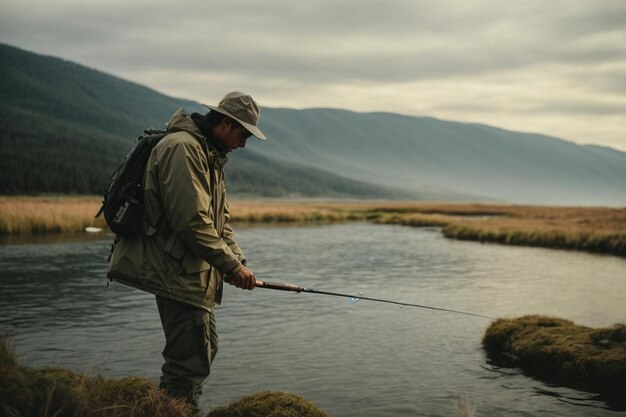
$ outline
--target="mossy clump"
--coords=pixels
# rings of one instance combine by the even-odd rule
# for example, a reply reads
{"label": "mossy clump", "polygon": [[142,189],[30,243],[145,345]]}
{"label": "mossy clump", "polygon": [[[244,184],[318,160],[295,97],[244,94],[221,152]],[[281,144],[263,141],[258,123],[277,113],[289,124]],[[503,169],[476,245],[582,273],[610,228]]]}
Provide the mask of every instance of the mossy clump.
{"label": "mossy clump", "polygon": [[290,393],[280,392],[261,392],[233,402],[225,406],[217,408],[207,415],[207,417],[247,417],[251,416],[264,417],[328,417],[328,415],[303,398]]}
{"label": "mossy clump", "polygon": [[499,319],[491,324],[487,330],[482,341],[483,345],[488,352],[501,358],[506,356],[523,369],[537,375],[556,380],[563,385],[611,394],[623,389],[626,385],[626,326],[617,323],[613,327],[596,329],[577,325],[570,321],[547,316],[531,315],[513,319]]}
{"label": "mossy clump", "polygon": [[[105,378],[101,376],[91,377],[60,368],[37,369],[20,366],[13,350],[7,340],[0,338],[0,416],[26,417],[35,416],[76,417],[199,417],[198,411],[180,399],[171,398],[147,379],[129,376],[119,379]],[[294,394],[278,392],[262,392],[241,399],[211,412],[207,417],[249,417],[329,417],[308,401]]]}
{"label": "mossy clump", "polygon": [[146,379],[128,376],[120,379],[111,379],[100,376],[90,377],[61,368],[41,369],[30,368],[19,365],[12,350],[6,341],[1,341],[0,346],[0,415],[25,417],[29,416],[90,417],[124,416],[131,417],[185,417],[194,415],[194,410],[182,400],[171,398]]}

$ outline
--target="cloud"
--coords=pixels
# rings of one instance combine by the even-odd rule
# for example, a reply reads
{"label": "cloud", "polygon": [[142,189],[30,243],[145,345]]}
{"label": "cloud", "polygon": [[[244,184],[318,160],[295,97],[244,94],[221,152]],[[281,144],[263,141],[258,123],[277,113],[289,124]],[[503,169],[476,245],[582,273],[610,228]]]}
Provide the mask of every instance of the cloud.
{"label": "cloud", "polygon": [[[626,2],[619,0],[529,0],[522,2],[447,0],[392,0],[384,2],[357,0],[298,2],[286,0],[175,3],[158,0],[90,2],[75,0],[4,0],[0,17],[0,37],[6,42],[39,52],[59,56],[118,75],[179,97],[212,101],[229,89],[244,89],[258,94],[261,102],[274,106],[313,107],[322,106],[345,107],[359,111],[383,110],[393,103],[400,113],[431,114],[447,118],[476,116],[480,122],[522,129],[532,117],[548,133],[585,141],[602,141],[605,136],[582,138],[562,126],[579,124],[579,133],[592,131],[581,123],[604,123],[610,115],[624,115],[626,55]],[[611,120],[612,143],[618,140],[624,124]]]}

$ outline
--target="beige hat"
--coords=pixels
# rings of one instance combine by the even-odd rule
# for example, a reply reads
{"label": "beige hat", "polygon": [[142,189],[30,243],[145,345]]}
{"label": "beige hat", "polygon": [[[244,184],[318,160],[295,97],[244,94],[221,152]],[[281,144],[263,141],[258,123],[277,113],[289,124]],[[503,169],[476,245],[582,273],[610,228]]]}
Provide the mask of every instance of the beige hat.
{"label": "beige hat", "polygon": [[203,106],[232,118],[240,123],[254,136],[261,140],[267,139],[257,126],[260,115],[260,111],[259,107],[255,101],[251,96],[239,91],[235,91],[227,93],[220,102],[218,106],[214,106],[203,104]]}

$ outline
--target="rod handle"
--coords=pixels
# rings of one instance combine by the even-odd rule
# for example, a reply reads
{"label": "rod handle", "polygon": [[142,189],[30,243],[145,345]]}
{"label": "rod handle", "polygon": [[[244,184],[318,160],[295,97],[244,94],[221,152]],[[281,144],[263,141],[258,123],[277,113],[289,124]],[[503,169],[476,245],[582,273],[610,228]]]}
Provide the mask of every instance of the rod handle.
{"label": "rod handle", "polygon": [[283,283],[276,283],[264,281],[256,280],[255,286],[257,287],[277,290],[297,292],[300,292],[304,289],[301,287],[296,285]]}

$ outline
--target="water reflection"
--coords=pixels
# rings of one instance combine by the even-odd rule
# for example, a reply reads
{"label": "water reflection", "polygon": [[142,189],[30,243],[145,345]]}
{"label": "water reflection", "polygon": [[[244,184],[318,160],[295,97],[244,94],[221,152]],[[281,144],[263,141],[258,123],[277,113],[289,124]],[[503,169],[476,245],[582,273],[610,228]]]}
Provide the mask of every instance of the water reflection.
{"label": "water reflection", "polygon": [[[500,354],[495,352],[487,351],[487,365],[483,369],[503,375],[523,374],[529,378],[538,379],[542,385],[534,388],[536,393],[553,397],[557,400],[569,404],[595,408],[605,408],[615,411],[626,411],[626,399],[623,394],[623,387],[616,387],[614,392],[601,394],[594,392],[593,387],[587,387],[583,385],[576,387],[566,380],[564,381],[556,379],[550,375],[546,375],[535,371],[525,371],[518,368],[518,358],[508,354]],[[567,388],[572,386],[586,391],[574,391]]]}
{"label": "water reflection", "polygon": [[[250,292],[227,287],[223,306],[216,311],[221,347],[202,399],[205,410],[259,390],[287,390],[304,396],[334,416],[378,416],[455,415],[455,400],[460,396],[470,399],[476,406],[478,415],[613,416],[605,400],[571,389],[554,387],[488,361],[479,342],[489,322],[479,318],[426,310],[405,308],[363,300],[351,305],[341,298],[258,289]],[[295,283],[310,288],[373,297],[475,312],[495,317],[543,314],[560,316],[588,326],[608,326],[615,322],[625,322],[626,260],[564,251],[485,245],[447,240],[437,231],[367,224],[343,224],[314,227],[271,228],[265,226],[238,230],[238,240],[247,253],[250,264],[261,280]],[[37,366],[56,365],[115,377],[133,374],[157,379],[161,364],[160,353],[164,342],[153,296],[119,285],[106,286],[105,274],[109,240],[82,242],[10,245],[0,246],[0,333],[13,333],[16,347],[24,363]]]}

